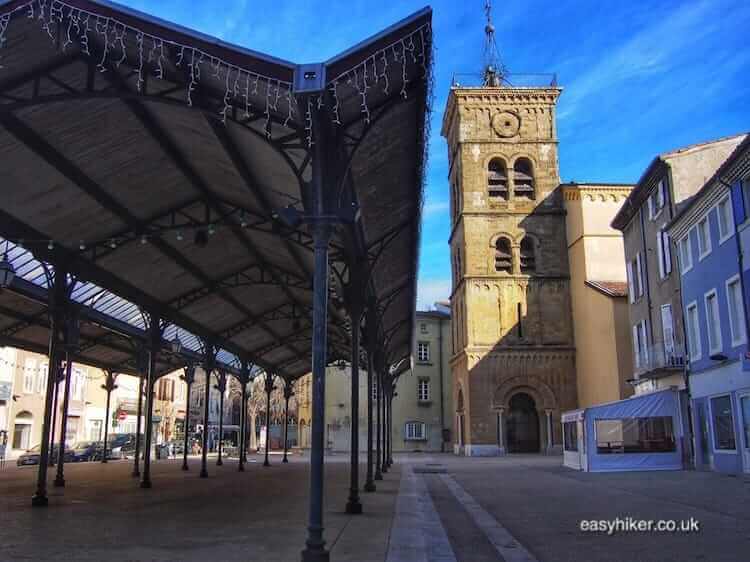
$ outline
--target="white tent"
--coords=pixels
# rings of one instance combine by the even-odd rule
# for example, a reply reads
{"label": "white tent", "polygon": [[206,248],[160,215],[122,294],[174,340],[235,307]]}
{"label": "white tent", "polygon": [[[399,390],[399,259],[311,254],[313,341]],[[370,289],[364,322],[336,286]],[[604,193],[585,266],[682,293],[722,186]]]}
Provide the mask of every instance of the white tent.
{"label": "white tent", "polygon": [[619,401],[562,413],[563,433],[564,465],[577,470],[595,471],[679,470],[683,468],[682,457],[683,427],[679,405],[679,398],[677,390],[664,390]]}

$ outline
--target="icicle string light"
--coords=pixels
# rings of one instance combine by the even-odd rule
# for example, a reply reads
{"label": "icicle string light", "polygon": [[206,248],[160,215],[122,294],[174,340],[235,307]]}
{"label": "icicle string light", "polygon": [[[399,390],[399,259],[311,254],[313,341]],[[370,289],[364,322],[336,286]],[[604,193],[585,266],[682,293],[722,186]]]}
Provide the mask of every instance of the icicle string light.
{"label": "icicle string light", "polygon": [[[208,59],[212,68],[211,76],[225,85],[224,104],[218,114],[224,122],[231,109],[237,104],[244,105],[245,118],[249,118],[252,105],[251,96],[265,94],[265,133],[269,135],[273,118],[277,115],[288,125],[295,116],[292,82],[260,74],[230,63],[193,46],[181,44],[169,39],[152,35],[112,17],[74,6],[63,0],[31,0],[0,15],[0,49],[6,41],[8,30],[16,13],[25,13],[27,18],[39,21],[42,29],[53,41],[60,23],[61,47],[63,51],[77,41],[83,54],[91,56],[90,44],[91,32],[102,39],[102,52],[96,68],[101,72],[105,72],[113,65],[132,64],[137,75],[136,88],[141,93],[145,82],[145,71],[152,71],[157,78],[163,79],[167,68],[168,50],[172,48],[178,53],[174,65],[180,67],[189,60],[189,83],[186,96],[188,105],[193,106],[193,97],[201,78],[201,65]],[[128,48],[135,53],[136,60],[130,62]],[[244,94],[240,88],[244,82],[245,86]]]}
{"label": "icicle string light", "polygon": [[[173,63],[176,68],[187,67],[186,104],[193,107],[195,94],[201,82],[203,64],[208,62],[210,78],[224,87],[223,102],[217,112],[223,123],[231,115],[236,118],[239,109],[246,120],[251,119],[254,102],[261,100],[264,105],[253,108],[264,117],[264,133],[271,138],[273,119],[283,119],[284,126],[288,126],[298,114],[303,123],[308,146],[312,146],[314,137],[311,118],[312,102],[323,106],[323,96],[314,102],[308,98],[306,111],[299,111],[292,83],[257,73],[228,62],[197,47],[150,34],[112,17],[74,6],[63,0],[31,0],[0,15],[0,49],[5,44],[10,26],[17,12],[39,22],[42,29],[54,40],[57,31],[63,51],[77,42],[82,53],[92,56],[90,38],[101,37],[101,57],[96,65],[100,72],[126,64],[132,67],[138,92],[143,93],[147,72],[153,72],[157,78],[164,79],[171,53],[175,53]],[[332,78],[326,83],[328,112],[333,123],[342,125],[342,101],[354,97],[359,104],[359,112],[366,124],[371,121],[370,97],[373,89],[380,89],[387,97],[395,87],[405,100],[414,77],[410,71],[415,66],[422,68],[422,78],[428,78],[431,61],[431,28],[428,22],[370,55],[364,61]],[[351,89],[352,96],[341,88]]]}
{"label": "icicle string light", "polygon": [[333,122],[340,124],[339,106],[340,92],[339,87],[343,84],[353,89],[360,102],[360,112],[366,123],[370,123],[371,113],[368,101],[368,93],[373,87],[380,85],[384,94],[390,95],[391,79],[389,75],[389,60],[400,66],[401,87],[399,93],[402,98],[407,99],[408,95],[409,75],[409,64],[419,64],[423,70],[423,77],[427,77],[428,73],[427,69],[431,28],[429,24],[424,24],[409,34],[384,47],[356,66],[339,74],[328,81],[329,88],[333,101],[333,106],[331,110]]}

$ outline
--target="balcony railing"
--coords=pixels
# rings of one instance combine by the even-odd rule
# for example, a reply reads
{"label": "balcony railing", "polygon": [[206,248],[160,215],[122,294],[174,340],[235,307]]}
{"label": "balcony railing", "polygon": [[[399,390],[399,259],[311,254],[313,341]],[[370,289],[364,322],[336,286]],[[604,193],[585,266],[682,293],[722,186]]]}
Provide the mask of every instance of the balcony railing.
{"label": "balcony railing", "polygon": [[634,369],[636,375],[640,377],[649,373],[664,370],[679,370],[683,369],[686,363],[686,353],[682,344],[675,344],[671,350],[666,350],[663,343],[658,343],[647,347],[636,354]]}
{"label": "balcony railing", "polygon": [[[501,82],[503,87],[511,88],[516,87],[557,87],[557,77],[556,73],[538,73],[534,74],[518,73],[510,73],[502,76]],[[458,73],[453,75],[452,80],[452,87],[471,88],[485,86],[483,73]]]}

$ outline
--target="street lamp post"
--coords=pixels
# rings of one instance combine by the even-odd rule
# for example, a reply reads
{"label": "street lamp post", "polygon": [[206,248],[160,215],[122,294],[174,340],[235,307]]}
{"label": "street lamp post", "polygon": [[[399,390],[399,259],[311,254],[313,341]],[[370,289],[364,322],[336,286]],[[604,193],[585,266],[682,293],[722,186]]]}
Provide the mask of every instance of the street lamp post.
{"label": "street lamp post", "polygon": [[289,414],[289,404],[290,398],[294,396],[293,386],[291,381],[287,380],[285,384],[284,390],[285,406],[285,417],[284,440],[284,454],[282,462],[284,463],[288,463],[288,457],[287,459],[288,449],[288,436]]}
{"label": "street lamp post", "polygon": [[104,424],[104,433],[103,450],[101,462],[103,463],[107,463],[107,455],[108,431],[110,420],[109,418],[110,412],[111,392],[117,388],[116,382],[117,375],[109,371],[105,371],[105,383],[101,386],[107,393],[106,406]]}

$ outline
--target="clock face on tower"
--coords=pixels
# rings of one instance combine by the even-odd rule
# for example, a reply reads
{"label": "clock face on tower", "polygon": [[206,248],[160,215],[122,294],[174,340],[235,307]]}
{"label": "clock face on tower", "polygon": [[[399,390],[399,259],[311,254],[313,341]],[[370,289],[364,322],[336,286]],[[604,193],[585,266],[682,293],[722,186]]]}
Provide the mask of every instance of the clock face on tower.
{"label": "clock face on tower", "polygon": [[518,134],[521,123],[520,117],[516,113],[509,111],[500,111],[493,116],[491,122],[492,127],[498,136],[505,138],[513,137]]}

